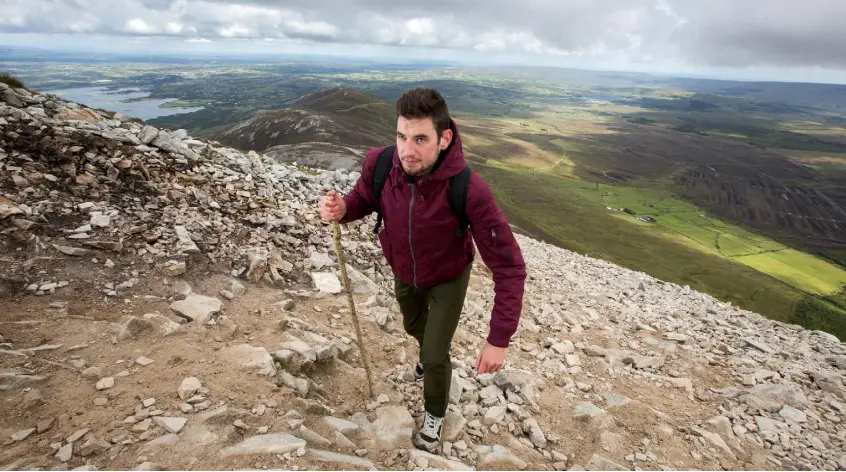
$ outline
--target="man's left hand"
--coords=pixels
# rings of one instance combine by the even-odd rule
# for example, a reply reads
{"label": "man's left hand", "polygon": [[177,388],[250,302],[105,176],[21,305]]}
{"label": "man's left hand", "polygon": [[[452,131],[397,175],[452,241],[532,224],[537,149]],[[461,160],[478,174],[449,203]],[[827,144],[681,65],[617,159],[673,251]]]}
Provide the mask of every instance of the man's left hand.
{"label": "man's left hand", "polygon": [[477,358],[475,367],[477,372],[481,374],[486,373],[496,373],[502,369],[504,362],[507,348],[494,346],[487,342],[486,341]]}

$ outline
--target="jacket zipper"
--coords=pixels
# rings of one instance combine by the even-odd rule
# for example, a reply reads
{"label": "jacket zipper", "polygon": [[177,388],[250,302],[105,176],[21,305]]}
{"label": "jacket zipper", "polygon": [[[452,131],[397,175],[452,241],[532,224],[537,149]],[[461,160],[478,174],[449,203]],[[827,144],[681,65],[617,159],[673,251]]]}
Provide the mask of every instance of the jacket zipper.
{"label": "jacket zipper", "polygon": [[414,252],[412,242],[412,211],[413,205],[415,198],[415,184],[412,182],[410,182],[411,193],[411,197],[409,205],[409,218],[408,220],[409,244],[413,266],[413,285],[416,289],[417,286],[416,279],[416,261],[414,256]]}

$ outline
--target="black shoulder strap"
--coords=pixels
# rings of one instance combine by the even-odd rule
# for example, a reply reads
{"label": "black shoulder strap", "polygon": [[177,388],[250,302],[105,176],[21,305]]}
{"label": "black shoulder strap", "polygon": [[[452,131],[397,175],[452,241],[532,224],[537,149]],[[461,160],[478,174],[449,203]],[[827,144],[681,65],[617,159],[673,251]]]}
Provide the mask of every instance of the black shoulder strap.
{"label": "black shoulder strap", "polygon": [[396,145],[391,145],[382,151],[378,157],[374,168],[373,175],[372,184],[376,202],[377,221],[373,231],[375,234],[379,232],[382,220],[380,201],[381,193],[388,175],[392,166],[394,152]]}
{"label": "black shoulder strap", "polygon": [[471,175],[471,171],[470,167],[465,167],[461,172],[455,175],[450,178],[449,197],[449,203],[453,212],[458,218],[460,223],[456,233],[460,236],[464,235],[470,223],[467,214],[466,207],[467,191]]}

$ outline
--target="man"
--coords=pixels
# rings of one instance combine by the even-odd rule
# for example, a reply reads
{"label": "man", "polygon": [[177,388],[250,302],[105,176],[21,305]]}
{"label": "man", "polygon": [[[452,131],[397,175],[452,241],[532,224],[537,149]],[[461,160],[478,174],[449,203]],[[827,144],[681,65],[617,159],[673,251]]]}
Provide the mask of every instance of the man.
{"label": "man", "polygon": [[401,308],[404,328],[420,344],[420,361],[415,368],[415,376],[423,379],[425,413],[422,426],[413,439],[416,447],[435,453],[440,447],[452,373],[450,347],[463,305],[474,256],[474,241],[485,263],[493,273],[495,296],[488,335],[475,362],[477,373],[494,373],[502,368],[510,338],[516,330],[521,312],[526,272],[521,251],[486,182],[472,170],[467,190],[466,208],[471,230],[462,234],[458,231],[459,219],[450,207],[448,197],[450,178],[463,170],[466,165],[457,125],[449,116],[447,105],[437,90],[417,88],[407,91],[397,101],[397,136],[393,161],[378,202],[373,191],[372,180],[377,157],[387,146],[370,150],[366,155],[360,177],[352,191],[342,198],[333,190],[321,199],[319,207],[322,219],[346,223],[357,220],[379,209],[384,220],[384,228],[378,235],[385,256],[394,273],[395,294]]}

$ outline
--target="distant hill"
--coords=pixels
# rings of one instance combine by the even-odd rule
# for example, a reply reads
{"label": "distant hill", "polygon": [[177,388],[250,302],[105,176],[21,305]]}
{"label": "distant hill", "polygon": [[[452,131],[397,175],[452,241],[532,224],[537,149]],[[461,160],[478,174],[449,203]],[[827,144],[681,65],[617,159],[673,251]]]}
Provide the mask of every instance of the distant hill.
{"label": "distant hill", "polygon": [[263,152],[284,161],[297,161],[303,164],[316,165],[326,168],[348,167],[357,163],[367,149],[393,142],[396,130],[395,105],[378,97],[351,88],[338,87],[303,96],[289,108],[259,114],[243,122],[213,134],[210,138],[228,146],[244,150]]}

